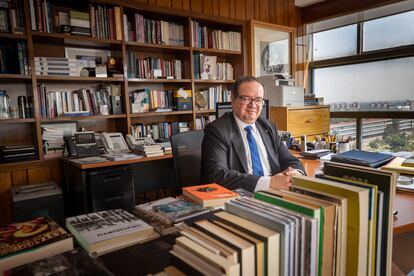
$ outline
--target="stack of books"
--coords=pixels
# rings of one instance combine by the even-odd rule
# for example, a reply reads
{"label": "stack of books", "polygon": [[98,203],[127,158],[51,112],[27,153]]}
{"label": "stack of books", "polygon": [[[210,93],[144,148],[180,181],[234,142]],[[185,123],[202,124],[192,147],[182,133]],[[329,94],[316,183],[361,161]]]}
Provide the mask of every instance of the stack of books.
{"label": "stack of books", "polygon": [[45,158],[50,158],[59,157],[64,155],[64,149],[65,145],[64,138],[64,130],[62,129],[48,127],[42,126],[42,136],[44,155]]}
{"label": "stack of books", "polygon": [[91,34],[91,26],[89,17],[89,13],[80,11],[72,10],[70,10],[69,13],[71,30],[71,34],[85,35],[90,36]]}
{"label": "stack of books", "polygon": [[86,251],[100,255],[134,244],[158,237],[153,231],[152,227],[143,221],[127,211],[120,209],[112,210],[103,211],[72,217],[66,219],[66,228],[71,232],[78,242]]}
{"label": "stack of books", "polygon": [[317,177],[297,176],[292,177],[292,186],[289,191],[279,190],[259,191],[254,193],[254,198],[242,197],[225,202],[225,212],[217,212],[206,219],[190,222],[186,225],[180,225],[181,233],[171,251],[173,265],[184,273],[192,275],[196,273],[206,274],[247,275],[391,275],[393,220],[393,202],[396,186],[396,176],[390,172],[358,166],[325,161],[324,174]]}
{"label": "stack of books", "polygon": [[0,227],[0,276],[7,270],[22,265],[68,251],[73,249],[73,237],[68,233],[49,217],[40,217],[32,220],[5,225]]}
{"label": "stack of books", "polygon": [[95,61],[81,60],[70,58],[43,57],[35,57],[35,63],[36,75],[53,76],[80,76],[80,71],[85,67],[96,67]]}
{"label": "stack of books", "polygon": [[145,144],[143,145],[138,145],[135,149],[136,152],[145,156],[146,157],[154,157],[163,156],[164,154],[164,152],[160,144]]}

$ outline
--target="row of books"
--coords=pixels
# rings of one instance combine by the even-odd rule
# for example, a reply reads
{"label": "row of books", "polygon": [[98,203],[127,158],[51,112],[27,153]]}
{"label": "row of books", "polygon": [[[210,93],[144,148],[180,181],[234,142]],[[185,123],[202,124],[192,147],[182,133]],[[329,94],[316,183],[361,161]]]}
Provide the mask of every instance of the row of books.
{"label": "row of books", "polygon": [[395,193],[395,174],[380,170],[331,162],[325,162],[324,174],[317,177],[293,176],[291,191],[279,190],[259,191],[254,194],[254,198],[242,197],[225,203],[225,212],[214,213],[214,216],[179,226],[182,231],[171,251],[173,265],[186,274],[215,274],[222,271],[227,275],[390,275],[392,254],[393,200]]}
{"label": "row of books", "polygon": [[208,89],[202,90],[199,91],[205,100],[206,104],[205,107],[200,107],[200,109],[213,109],[214,111],[217,102],[231,102],[231,90],[224,88],[224,90],[222,85],[221,85],[213,87],[209,87]]}
{"label": "row of books", "polygon": [[170,137],[175,134],[189,131],[190,127],[188,122],[162,122],[158,123],[150,124],[145,124],[139,123],[133,125],[131,130],[133,137],[139,138],[142,137],[147,137],[149,134],[155,140],[169,140]]}
{"label": "row of books", "polygon": [[206,48],[224,50],[237,51],[241,51],[241,33],[239,32],[219,30],[212,29],[205,26],[201,26],[199,22],[193,20],[191,21],[192,35],[192,46],[199,48]]}
{"label": "row of books", "polygon": [[133,113],[140,113],[154,111],[173,111],[174,107],[173,91],[171,90],[164,91],[158,90],[152,90],[146,88],[140,89],[132,91],[128,94],[130,95],[131,111]]}
{"label": "row of books", "polygon": [[128,78],[134,78],[153,79],[157,78],[176,79],[182,79],[182,61],[176,59],[170,60],[165,60],[153,57],[149,57],[143,58],[139,57],[135,52],[128,52]]}
{"label": "row of books", "polygon": [[209,123],[215,120],[216,118],[216,116],[214,115],[209,115],[208,117],[204,117],[204,116],[196,118],[196,129],[199,130],[203,130],[206,126]]}
{"label": "row of books", "polygon": [[95,68],[96,64],[94,60],[90,60],[67,58],[43,57],[35,57],[35,65],[36,75],[57,76],[80,76],[82,68]]}
{"label": "row of books", "polygon": [[47,32],[49,33],[62,32],[80,35],[85,35],[105,39],[120,40],[122,39],[121,18],[120,7],[108,7],[104,5],[90,5],[88,11],[82,10],[76,10],[57,5],[53,2],[45,0],[29,0],[29,5],[31,20],[31,27],[33,31]]}
{"label": "row of books", "polygon": [[193,54],[194,66],[194,76],[196,79],[215,80],[233,80],[234,76],[234,71],[233,67],[230,63],[222,62],[223,63],[217,62],[217,56],[209,56],[200,53]]}
{"label": "row of books", "polygon": [[28,75],[30,72],[30,67],[28,63],[27,46],[26,42],[23,41],[19,42],[14,43],[16,44],[10,45],[0,44],[0,73],[11,74],[23,74]]}
{"label": "row of books", "polygon": [[165,45],[169,45],[184,46],[184,29],[183,25],[171,22],[160,20],[153,20],[145,18],[142,14],[135,13],[128,17],[128,16],[124,14],[124,32],[126,41],[134,41],[143,43],[147,43]]}
{"label": "row of books", "polygon": [[24,12],[23,4],[23,0],[15,0],[11,1],[5,0],[0,0],[0,32],[5,32],[21,34],[25,32],[24,29],[24,21],[23,10]]}
{"label": "row of books", "polygon": [[115,114],[114,111],[123,113],[115,104],[116,99],[120,97],[116,91],[120,91],[120,85],[111,85],[112,91],[105,89],[94,88],[86,89],[80,89],[72,91],[51,91],[47,89],[46,85],[42,83],[37,87],[39,98],[41,105],[40,111],[43,118],[51,118],[65,116],[82,116]]}

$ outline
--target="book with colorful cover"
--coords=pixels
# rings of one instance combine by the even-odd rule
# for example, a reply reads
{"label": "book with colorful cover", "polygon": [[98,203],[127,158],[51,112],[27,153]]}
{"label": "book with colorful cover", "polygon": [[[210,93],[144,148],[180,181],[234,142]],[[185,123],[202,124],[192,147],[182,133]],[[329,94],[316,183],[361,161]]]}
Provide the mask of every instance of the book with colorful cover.
{"label": "book with colorful cover", "polygon": [[10,224],[0,227],[0,275],[2,275],[3,271],[21,265],[73,249],[73,237],[49,217],[39,217],[32,220]]}
{"label": "book with colorful cover", "polygon": [[240,194],[232,191],[220,185],[215,183],[210,183],[212,184],[207,184],[195,186],[183,187],[183,195],[193,201],[205,207],[219,207],[224,206],[224,203],[229,200],[240,197]]}

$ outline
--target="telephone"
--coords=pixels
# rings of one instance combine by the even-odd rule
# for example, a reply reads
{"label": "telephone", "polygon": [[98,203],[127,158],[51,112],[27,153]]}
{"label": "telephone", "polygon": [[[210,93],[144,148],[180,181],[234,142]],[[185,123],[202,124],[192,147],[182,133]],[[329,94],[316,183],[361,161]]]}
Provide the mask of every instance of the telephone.
{"label": "telephone", "polygon": [[65,144],[68,151],[68,157],[71,158],[94,156],[101,155],[95,139],[95,132],[75,132],[73,136],[67,137],[65,139]]}
{"label": "telephone", "polygon": [[121,133],[116,132],[112,133],[108,133],[104,132],[100,134],[105,147],[105,150],[109,153],[129,153],[130,151]]}
{"label": "telephone", "polygon": [[150,136],[146,137],[134,138],[131,134],[127,134],[126,136],[126,140],[131,150],[137,149],[142,145],[146,145],[155,144],[155,142]]}

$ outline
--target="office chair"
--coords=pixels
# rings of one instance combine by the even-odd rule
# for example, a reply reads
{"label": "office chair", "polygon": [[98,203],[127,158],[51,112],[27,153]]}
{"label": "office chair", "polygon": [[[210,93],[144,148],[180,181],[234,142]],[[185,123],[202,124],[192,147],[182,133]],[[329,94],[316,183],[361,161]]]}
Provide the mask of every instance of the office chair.
{"label": "office chair", "polygon": [[176,187],[178,188],[186,186],[198,185],[200,183],[201,169],[201,146],[204,133],[203,129],[196,131],[192,131],[181,133],[171,136],[171,141],[173,157],[173,161],[175,173]]}

